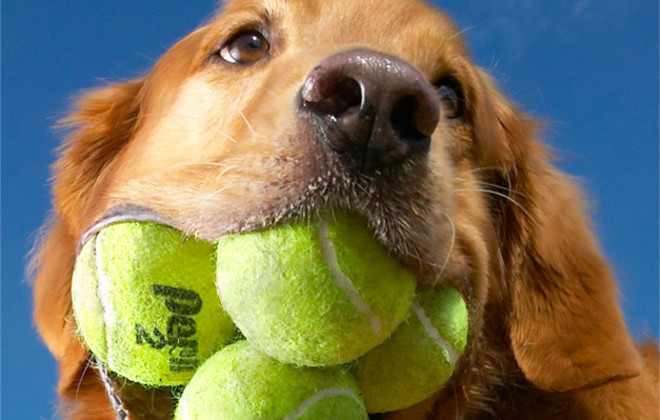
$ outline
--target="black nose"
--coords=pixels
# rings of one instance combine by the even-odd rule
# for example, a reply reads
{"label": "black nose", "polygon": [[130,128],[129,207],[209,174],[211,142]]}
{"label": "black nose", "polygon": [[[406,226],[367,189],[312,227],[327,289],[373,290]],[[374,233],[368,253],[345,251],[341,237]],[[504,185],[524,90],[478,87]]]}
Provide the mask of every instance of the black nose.
{"label": "black nose", "polygon": [[331,148],[345,156],[350,157],[364,170],[369,171],[398,164],[416,154],[426,154],[430,145],[430,138],[439,120],[440,105],[438,96],[434,88],[416,68],[399,58],[367,50],[353,50],[336,54],[323,60],[308,75],[301,90],[301,108],[316,117]]}

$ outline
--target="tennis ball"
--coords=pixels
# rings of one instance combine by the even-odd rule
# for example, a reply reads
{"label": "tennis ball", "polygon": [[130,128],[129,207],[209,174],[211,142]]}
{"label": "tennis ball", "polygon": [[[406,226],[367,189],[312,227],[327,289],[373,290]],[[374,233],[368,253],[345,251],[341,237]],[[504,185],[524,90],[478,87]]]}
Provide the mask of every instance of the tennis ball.
{"label": "tennis ball", "polygon": [[74,312],[80,335],[93,354],[115,372],[133,381],[153,386],[185,384],[202,362],[237,334],[231,320],[221,307],[214,285],[215,275],[214,244],[183,236],[181,232],[167,226],[151,222],[122,222],[107,226],[88,238],[77,257],[72,280],[72,296]]}
{"label": "tennis ball", "polygon": [[269,357],[242,340],[224,348],[206,361],[185,388],[175,414],[175,420],[214,420],[225,419],[248,420],[252,419],[269,420],[284,419],[295,420],[350,420],[354,419],[367,420],[367,415],[355,380],[341,367],[318,368],[302,367],[282,363]]}
{"label": "tennis ball", "polygon": [[338,213],[311,223],[301,222],[279,226],[266,230],[221,238],[217,247],[217,286],[222,304],[249,342],[271,356],[283,362],[311,366],[320,366],[340,364],[357,358],[386,339],[405,317],[412,303],[416,283],[414,275],[388,254],[384,246],[371,235],[363,219],[343,213]]}
{"label": "tennis ball", "polygon": [[363,393],[368,412],[377,413],[397,410],[409,407],[428,398],[441,388],[453,373],[457,360],[465,349],[468,331],[468,316],[465,303],[457,290],[451,287],[444,287],[436,289],[420,286],[409,317],[391,336],[388,340],[359,359],[352,371]]}

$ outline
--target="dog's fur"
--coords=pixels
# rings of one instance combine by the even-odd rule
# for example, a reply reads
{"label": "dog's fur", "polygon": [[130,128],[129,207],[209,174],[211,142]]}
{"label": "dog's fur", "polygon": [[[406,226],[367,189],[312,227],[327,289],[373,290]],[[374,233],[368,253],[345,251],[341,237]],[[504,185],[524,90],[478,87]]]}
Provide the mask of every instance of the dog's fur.
{"label": "dog's fur", "polygon": [[[552,166],[547,151],[536,139],[536,125],[498,92],[487,75],[470,62],[459,34],[444,15],[415,0],[237,0],[224,5],[220,14],[173,46],[144,78],[111,85],[84,94],[65,123],[72,129],[53,168],[54,215],[48,233],[40,245],[34,289],[36,322],[42,337],[59,362],[63,409],[68,417],[78,419],[110,419],[115,417],[96,370],[88,367],[88,354],[79,341],[71,309],[70,280],[76,244],[82,232],[109,208],[126,202],[149,207],[188,233],[210,240],[229,233],[244,231],[340,207],[365,215],[378,238],[418,275],[420,283],[455,285],[469,302],[470,319],[469,346],[449,384],[430,399],[412,408],[384,416],[390,419],[464,419],[475,418],[540,419],[658,419],[658,356],[656,343],[636,346],[626,329],[618,304],[615,282],[594,238],[576,184]],[[457,118],[446,118],[444,108],[427,153],[368,174],[348,170],[341,160],[299,116],[296,102],[305,77],[326,57],[355,48],[377,51],[406,60],[431,82],[450,78],[463,96],[463,113]],[[117,386],[126,406],[139,418],[169,418],[173,405],[170,390],[151,390],[126,382]],[[246,28],[264,31],[271,45],[267,55],[250,65],[227,64],[217,52],[235,33]]]}

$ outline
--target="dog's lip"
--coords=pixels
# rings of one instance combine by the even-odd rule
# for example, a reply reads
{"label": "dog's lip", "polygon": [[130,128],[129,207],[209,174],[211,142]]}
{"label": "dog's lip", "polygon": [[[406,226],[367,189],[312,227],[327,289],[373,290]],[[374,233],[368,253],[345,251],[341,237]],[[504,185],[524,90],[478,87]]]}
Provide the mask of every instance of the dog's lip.
{"label": "dog's lip", "polygon": [[[113,224],[125,222],[152,222],[168,226],[186,233],[188,229],[175,221],[170,220],[151,208],[137,204],[125,203],[113,207],[106,211],[98,220],[85,230],[79,239],[76,249],[76,255],[78,255],[87,241],[103,229]],[[312,220],[314,217],[303,217],[297,214],[291,214],[276,218],[246,218],[238,224],[228,224],[221,234],[212,240],[205,238],[210,242],[215,242],[223,237],[265,230],[281,225],[303,220]],[[396,259],[418,277],[422,274],[410,263],[410,259],[395,255],[392,249],[372,232],[373,237],[387,249],[391,257]],[[316,216],[316,218],[332,216],[334,209],[327,209]],[[346,211],[360,217],[359,213],[352,211]]]}
{"label": "dog's lip", "polygon": [[[128,222],[152,222],[172,227],[184,233],[212,243],[216,242],[222,237],[260,231],[270,229],[276,226],[303,220],[309,220],[330,215],[335,211],[343,211],[364,217],[366,222],[370,218],[353,209],[338,209],[328,208],[316,211],[314,215],[304,215],[294,211],[278,213],[263,213],[259,212],[234,220],[225,220],[222,227],[216,231],[214,237],[206,237],[197,233],[193,223],[184,222],[169,218],[150,208],[139,204],[123,203],[110,208],[80,236],[76,250],[76,255],[78,255],[87,241],[101,230],[115,223]],[[401,255],[384,241],[375,234],[372,228],[368,227],[374,238],[386,248],[389,255],[414,274],[420,283],[433,284],[437,274],[431,267],[424,266],[418,259],[411,255]]]}
{"label": "dog's lip", "polygon": [[176,228],[175,224],[168,220],[158,213],[147,207],[134,204],[122,204],[111,208],[104,213],[101,217],[83,232],[77,244],[76,251],[77,256],[86,242],[100,231],[105,228],[113,224],[125,222],[153,222],[169,226]]}

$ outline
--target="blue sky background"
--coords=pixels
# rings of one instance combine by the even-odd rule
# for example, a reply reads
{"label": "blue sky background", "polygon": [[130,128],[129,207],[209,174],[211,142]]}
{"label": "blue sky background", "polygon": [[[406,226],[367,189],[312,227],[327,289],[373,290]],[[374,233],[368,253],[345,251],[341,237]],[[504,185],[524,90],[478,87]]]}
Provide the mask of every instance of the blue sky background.
{"label": "blue sky background", "polygon": [[[501,85],[524,109],[546,121],[546,141],[556,148],[560,167],[579,178],[589,191],[597,231],[620,280],[622,304],[630,327],[637,338],[658,336],[658,0],[561,0],[549,2],[530,0],[449,0],[439,2],[458,22],[470,44],[476,61],[491,72]],[[2,363],[2,417],[9,419],[54,419],[56,364],[36,334],[31,318],[31,291],[24,275],[25,257],[49,208],[48,169],[60,137],[51,127],[66,110],[71,96],[83,88],[141,75],[177,39],[189,32],[210,14],[216,3],[210,0],[187,2],[176,0],[87,1],[6,0],[2,2]]]}

